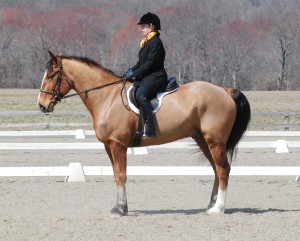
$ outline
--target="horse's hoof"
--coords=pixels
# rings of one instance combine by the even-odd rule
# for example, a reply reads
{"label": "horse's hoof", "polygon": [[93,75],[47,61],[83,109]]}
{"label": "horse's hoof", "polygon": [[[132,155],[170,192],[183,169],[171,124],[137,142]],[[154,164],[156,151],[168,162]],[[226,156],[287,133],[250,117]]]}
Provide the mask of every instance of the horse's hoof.
{"label": "horse's hoof", "polygon": [[120,217],[125,216],[128,214],[128,209],[127,205],[122,206],[118,205],[114,207],[111,211],[111,216],[112,218],[116,218]]}
{"label": "horse's hoof", "polygon": [[225,210],[225,208],[223,207],[217,207],[215,206],[209,209],[207,209],[206,214],[209,215],[216,216],[224,214]]}

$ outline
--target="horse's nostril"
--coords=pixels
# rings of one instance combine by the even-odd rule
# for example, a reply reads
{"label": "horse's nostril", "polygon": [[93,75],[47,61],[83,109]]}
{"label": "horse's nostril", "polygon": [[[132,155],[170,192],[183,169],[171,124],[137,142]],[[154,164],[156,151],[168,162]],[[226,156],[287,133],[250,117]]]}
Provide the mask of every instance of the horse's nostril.
{"label": "horse's nostril", "polygon": [[39,104],[38,105],[39,108],[41,110],[39,111],[46,112],[46,109],[43,105]]}

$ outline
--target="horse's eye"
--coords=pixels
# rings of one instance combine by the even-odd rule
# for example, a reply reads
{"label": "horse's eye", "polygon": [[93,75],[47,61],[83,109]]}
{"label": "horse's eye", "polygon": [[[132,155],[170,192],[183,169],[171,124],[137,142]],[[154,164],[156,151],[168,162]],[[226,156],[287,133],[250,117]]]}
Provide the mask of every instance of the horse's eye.
{"label": "horse's eye", "polygon": [[49,75],[48,78],[49,79],[53,79],[55,75],[56,74],[51,74],[53,75]]}

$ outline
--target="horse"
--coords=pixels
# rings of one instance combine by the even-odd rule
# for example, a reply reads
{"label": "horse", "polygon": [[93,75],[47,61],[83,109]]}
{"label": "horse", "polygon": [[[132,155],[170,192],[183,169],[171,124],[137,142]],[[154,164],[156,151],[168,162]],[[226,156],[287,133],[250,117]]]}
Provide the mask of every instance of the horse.
{"label": "horse", "polygon": [[[160,145],[184,138],[191,137],[199,147],[212,166],[215,176],[210,201],[205,213],[211,215],[220,215],[225,213],[225,202],[232,159],[238,143],[247,129],[251,116],[250,104],[244,94],[240,90],[229,88],[223,88],[207,82],[198,80],[181,85],[177,91],[165,96],[160,110],[155,114],[156,136],[142,137],[138,146]],[[111,211],[111,216],[124,216],[128,214],[128,208],[126,195],[127,165],[127,148],[134,146],[135,134],[139,125],[139,116],[128,108],[126,95],[123,90],[129,88],[132,84],[89,58],[74,56],[55,55],[49,51],[50,59],[47,63],[47,68],[43,77],[40,92],[38,98],[38,108],[45,113],[54,111],[54,106],[62,100],[78,94],[93,118],[93,126],[97,139],[104,144],[107,153],[112,165],[117,191],[117,202]],[[75,90],[75,94],[68,94],[71,89]]]}

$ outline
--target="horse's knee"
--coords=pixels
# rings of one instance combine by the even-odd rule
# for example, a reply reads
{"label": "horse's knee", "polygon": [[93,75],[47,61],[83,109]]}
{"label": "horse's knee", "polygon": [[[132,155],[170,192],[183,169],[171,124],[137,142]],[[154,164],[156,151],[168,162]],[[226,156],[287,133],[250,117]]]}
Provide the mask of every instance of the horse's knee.
{"label": "horse's knee", "polygon": [[122,185],[126,183],[127,177],[126,173],[127,161],[127,148],[122,144],[113,140],[110,140],[107,145],[107,147],[106,148],[110,151],[108,152],[110,155],[112,164],[116,183]]}
{"label": "horse's knee", "polygon": [[116,173],[115,178],[117,185],[121,185],[126,183],[127,179],[127,175],[125,174],[119,174],[121,173],[117,174]]}

